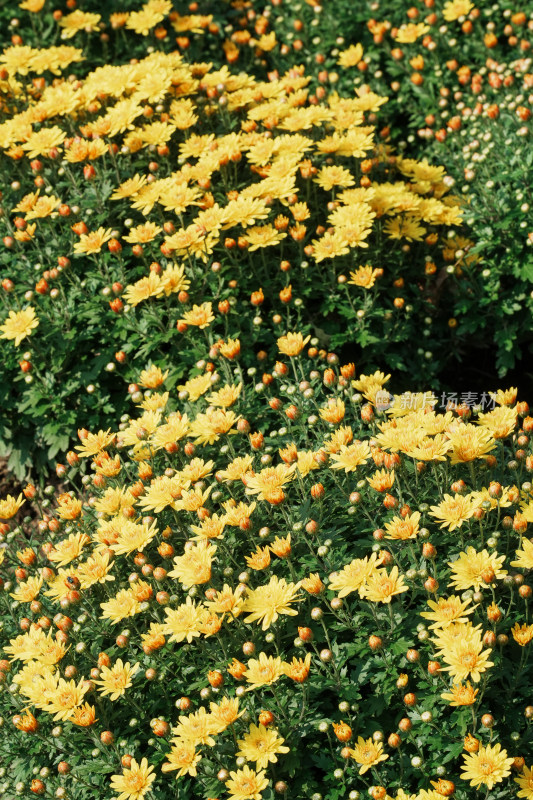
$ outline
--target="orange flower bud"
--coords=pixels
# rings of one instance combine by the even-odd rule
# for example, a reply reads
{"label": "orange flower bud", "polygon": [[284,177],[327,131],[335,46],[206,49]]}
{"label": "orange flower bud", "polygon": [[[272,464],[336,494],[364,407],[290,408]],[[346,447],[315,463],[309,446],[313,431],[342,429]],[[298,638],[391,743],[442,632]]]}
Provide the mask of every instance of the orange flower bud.
{"label": "orange flower bud", "polygon": [[335,735],[341,742],[345,742],[349,741],[352,737],[352,731],[351,727],[342,721],[339,723],[332,723]]}

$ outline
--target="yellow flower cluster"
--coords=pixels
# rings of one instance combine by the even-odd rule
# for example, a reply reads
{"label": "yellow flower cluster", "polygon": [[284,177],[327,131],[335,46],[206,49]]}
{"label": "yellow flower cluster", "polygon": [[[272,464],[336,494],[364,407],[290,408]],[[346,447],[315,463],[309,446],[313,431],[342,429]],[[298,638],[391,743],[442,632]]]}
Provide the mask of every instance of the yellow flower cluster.
{"label": "yellow flower cluster", "polygon": [[[147,389],[136,417],[116,431],[80,432],[79,456],[94,463],[97,480],[90,504],[70,493],[57,497],[56,516],[66,526],[64,535],[46,549],[47,565],[19,582],[11,596],[18,604],[63,606],[80,598],[100,608],[95,624],[105,642],[116,625],[129,619],[135,628],[136,646],[161,666],[174,656],[184,670],[194,654],[209,653],[209,685],[224,689],[220,699],[193,711],[186,697],[176,704],[181,709],[161,772],[197,779],[229,729],[241,725],[235,758],[252,762],[222,776],[231,798],[260,797],[269,782],[268,767],[298,745],[296,731],[285,725],[281,736],[266,710],[244,729],[248,695],[257,695],[267,707],[287,677],[292,686],[303,685],[329,664],[333,685],[341,680],[330,648],[300,657],[284,640],[293,620],[298,623],[299,648],[318,635],[309,626],[309,601],[320,604],[326,596],[348,632],[353,614],[370,615],[378,625],[391,626],[407,600],[430,625],[427,638],[431,664],[437,664],[441,682],[449,672],[449,687],[440,686],[441,701],[454,708],[478,704],[488,676],[496,669],[491,630],[484,632],[478,616],[483,591],[503,586],[510,567],[533,569],[533,542],[523,535],[510,561],[495,549],[495,539],[482,546],[445,549],[448,534],[473,537],[481,524],[492,528],[502,509],[516,511],[509,523],[522,533],[533,516],[531,492],[489,481],[487,488],[455,479],[449,495],[440,481],[477,462],[494,467],[494,436],[506,440],[515,432],[518,418],[515,392],[497,393],[495,410],[479,414],[476,425],[449,408],[439,413],[434,395],[388,395],[387,409],[379,410],[379,397],[389,377],[380,372],[355,378],[351,363],[337,370],[335,380],[316,384],[314,425],[303,423],[293,433],[305,438],[305,448],[286,438],[278,449],[279,463],[274,465],[263,436],[244,419],[246,396],[240,383],[230,410],[213,405],[209,393],[220,377],[209,370],[186,381],[173,396],[164,387],[167,374],[152,366],[143,371],[140,381]],[[124,660],[109,646],[98,657],[98,668],[90,676],[61,667],[68,650],[70,623],[59,638],[36,621],[4,647],[4,654],[22,665],[11,676],[26,704],[60,722],[80,728],[97,725],[97,709],[90,692],[98,692],[99,703],[129,702],[142,690],[139,658]],[[346,513],[346,504],[374,525],[384,506],[387,516],[382,529],[374,530],[374,540],[386,539],[390,549],[340,546],[340,557],[329,556],[329,545],[316,545],[317,519],[302,524],[293,517],[305,504],[318,503],[315,517],[327,520],[325,493],[331,494],[332,514]],[[132,759],[110,784],[126,798],[143,797],[158,776],[151,761]],[[488,748],[466,758],[463,778],[489,786],[480,754],[494,766],[490,780],[497,784],[507,776],[508,754]],[[378,740],[360,738],[346,753],[361,774],[392,757]],[[279,351],[304,369],[304,338],[297,330],[280,339]],[[509,633],[524,654],[533,638],[533,625],[518,617]],[[422,601],[413,564],[413,546],[420,548],[429,567]],[[263,642],[257,655],[254,642],[259,626],[270,642],[285,642],[273,654]],[[5,520],[15,515],[22,501],[8,496],[0,505]],[[434,542],[454,555],[437,575]],[[503,614],[494,602],[485,609],[489,620],[498,621]],[[336,737],[348,742],[351,728],[335,722]],[[376,653],[384,646],[383,639],[371,635],[369,645]],[[121,647],[131,647],[130,630],[116,638]],[[24,564],[35,564],[35,552],[19,551]],[[429,464],[435,471],[435,483],[422,483]],[[229,564],[246,569],[234,582]],[[427,498],[440,501],[431,506],[419,500],[425,484]],[[318,604],[310,616],[319,623],[324,612]],[[241,661],[234,645],[239,639],[247,661]],[[228,382],[215,392],[219,395],[236,386]],[[359,492],[350,494],[354,472]],[[143,572],[129,575],[131,561]],[[226,685],[223,669],[235,684]],[[301,571],[304,557],[311,568]]]}

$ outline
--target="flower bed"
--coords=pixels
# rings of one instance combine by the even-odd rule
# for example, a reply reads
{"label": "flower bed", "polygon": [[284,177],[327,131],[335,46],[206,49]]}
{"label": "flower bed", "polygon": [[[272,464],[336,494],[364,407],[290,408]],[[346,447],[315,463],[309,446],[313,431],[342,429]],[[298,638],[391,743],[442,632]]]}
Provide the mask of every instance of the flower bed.
{"label": "flower bed", "polygon": [[[4,754],[15,765],[4,786],[5,792],[48,791],[59,797],[109,796],[269,798],[273,792],[291,798],[364,796],[436,800],[454,793],[458,800],[477,796],[477,788],[493,796],[529,795],[531,718],[528,664],[533,628],[528,619],[533,545],[527,535],[533,507],[529,432],[533,422],[513,389],[492,395],[493,409],[471,415],[468,407],[442,408],[432,393],[391,396],[384,373],[356,377],[353,364],[327,363],[299,332],[278,338],[280,359],[255,387],[243,381],[236,361],[222,355],[185,383],[179,403],[158,369],[150,370],[150,390],[138,394],[139,412],[116,431],[80,432],[81,443],[67,455],[73,489],[47,502],[33,539],[23,547],[20,528],[2,530],[9,544],[3,565],[3,682]],[[10,518],[25,498],[2,500],[0,515]]]}

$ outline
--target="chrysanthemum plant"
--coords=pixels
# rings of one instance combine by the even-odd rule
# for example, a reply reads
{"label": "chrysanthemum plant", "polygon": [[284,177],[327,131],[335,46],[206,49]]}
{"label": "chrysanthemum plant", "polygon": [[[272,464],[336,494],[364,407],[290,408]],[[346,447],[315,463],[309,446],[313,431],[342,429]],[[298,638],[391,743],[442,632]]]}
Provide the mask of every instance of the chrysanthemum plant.
{"label": "chrysanthemum plant", "polygon": [[[2,791],[7,796],[39,794],[74,800],[96,797],[142,800],[226,798],[232,800],[350,798],[437,800],[533,796],[531,746],[531,613],[533,546],[528,527],[533,519],[531,432],[533,419],[514,389],[492,393],[484,409],[445,405],[431,391],[390,395],[388,374],[357,375],[353,364],[323,358],[297,329],[277,338],[278,359],[255,385],[244,378],[233,354],[221,352],[176,390],[168,390],[164,373],[152,366],[138,381],[152,387],[137,396],[138,412],[108,431],[79,430],[79,443],[66,455],[68,491],[47,500],[40,521],[15,528],[15,517],[26,497],[2,498],[2,659],[0,665]],[[36,502],[34,486],[27,486],[23,495]]]}
{"label": "chrysanthemum plant", "polygon": [[[275,339],[289,323],[312,333],[329,349],[348,348],[360,364],[409,370],[410,378],[437,372],[448,346],[439,334],[437,273],[445,263],[449,234],[463,219],[458,199],[450,193],[444,168],[396,156],[376,134],[374,123],[387,99],[362,86],[358,91],[312,93],[303,64],[259,78],[271,41],[266,30],[246,46],[255,55],[248,73],[227,65],[188,60],[187,49],[171,49],[169,35],[154,38],[148,55],[142,51],[143,39],[163,17],[178,32],[209,29],[209,16],[169,14],[171,3],[151,1],[140,11],[108,18],[124,40],[141,52],[133,63],[109,64],[92,70],[84,59],[83,34],[97,36],[101,20],[97,12],[76,10],[52,20],[50,37],[60,31],[64,43],[47,47],[13,43],[0,56],[4,104],[0,143],[4,184],[0,343],[5,379],[0,386],[0,449],[19,476],[57,457],[73,427],[107,428],[126,408],[125,386],[148,360],[169,371],[169,387],[199,358],[198,329],[216,345],[238,318],[240,334],[257,346],[246,350],[244,366],[254,366],[256,352],[273,351]],[[432,336],[431,349],[418,339],[422,324]]]}
{"label": "chrysanthemum plant", "polygon": [[[433,327],[433,334],[449,342],[448,374],[454,361],[482,363],[486,371],[496,371],[501,376],[527,358],[533,344],[531,338],[533,262],[533,229],[530,210],[532,84],[531,33],[533,22],[528,4],[467,0],[425,0],[421,2],[353,3],[336,0],[321,4],[273,3],[268,22],[276,32],[277,44],[266,56],[270,69],[282,69],[297,54],[315,76],[314,91],[319,98],[334,88],[342,96],[365,85],[390,99],[378,117],[379,136],[404,154],[445,166],[455,191],[465,199],[464,227],[457,238],[451,239],[445,253],[446,266],[437,273],[434,287],[440,313],[449,330]],[[264,5],[257,1],[252,5],[258,14]]]}

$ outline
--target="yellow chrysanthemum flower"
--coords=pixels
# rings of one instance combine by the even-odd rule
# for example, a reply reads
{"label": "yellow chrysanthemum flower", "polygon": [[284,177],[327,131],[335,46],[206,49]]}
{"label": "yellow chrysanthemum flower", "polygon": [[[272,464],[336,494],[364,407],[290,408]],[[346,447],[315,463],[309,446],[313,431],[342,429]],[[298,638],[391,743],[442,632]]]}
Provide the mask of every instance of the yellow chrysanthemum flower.
{"label": "yellow chrysanthemum flower", "polygon": [[0,339],[14,340],[15,346],[19,346],[23,339],[31,335],[32,331],[39,325],[39,320],[36,316],[34,308],[30,306],[25,309],[16,312],[11,310],[6,321],[0,327]]}
{"label": "yellow chrysanthemum flower", "polygon": [[155,768],[148,764],[148,760],[144,757],[139,764],[133,757],[129,768],[124,768],[123,775],[111,775],[111,787],[114,792],[118,792],[117,800],[142,800],[150,788],[156,777],[153,773]]}
{"label": "yellow chrysanthemum flower", "polygon": [[486,785],[488,792],[498,783],[502,782],[504,778],[510,775],[514,759],[507,756],[507,751],[502,748],[500,744],[480,746],[478,752],[463,755],[465,763],[462,768],[461,779],[470,781],[470,785],[479,788]]}
{"label": "yellow chrysanthemum flower", "polygon": [[360,765],[359,774],[364,774],[372,767],[389,758],[389,755],[383,753],[383,744],[380,742],[376,742],[371,738],[365,740],[360,735],[354,748],[349,750],[350,757],[354,759]]}

